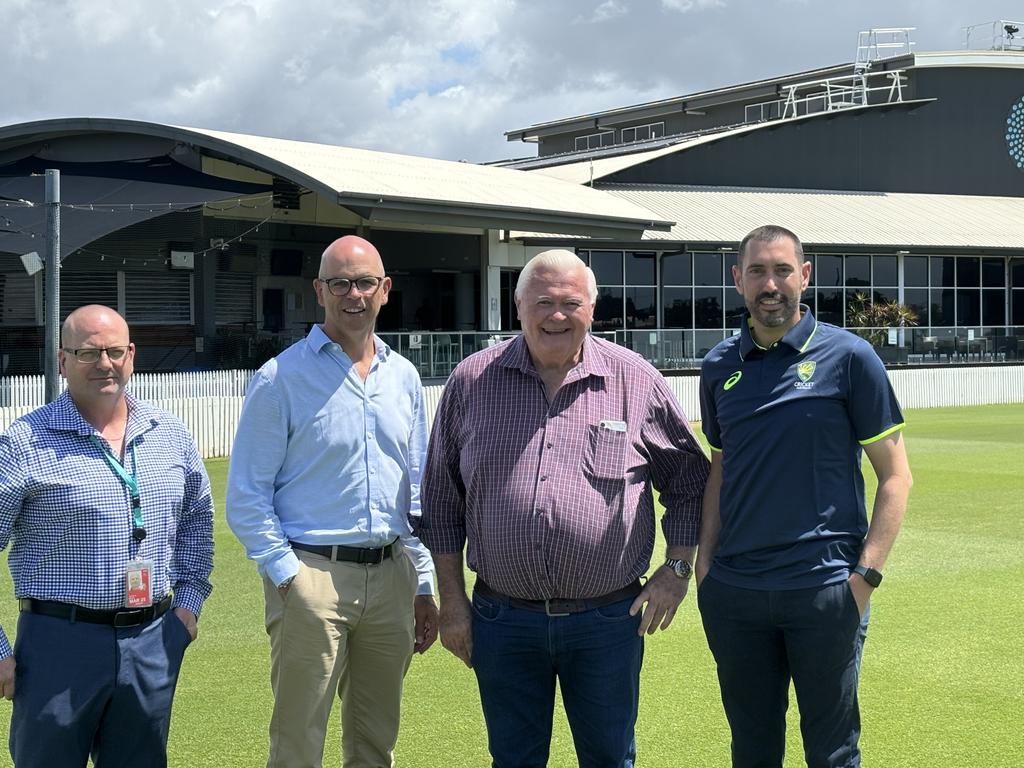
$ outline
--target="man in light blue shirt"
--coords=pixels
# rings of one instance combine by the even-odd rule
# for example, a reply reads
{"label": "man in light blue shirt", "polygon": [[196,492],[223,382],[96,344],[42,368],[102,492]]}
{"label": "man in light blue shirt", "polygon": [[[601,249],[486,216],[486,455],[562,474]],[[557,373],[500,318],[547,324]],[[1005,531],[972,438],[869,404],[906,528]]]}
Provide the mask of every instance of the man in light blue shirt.
{"label": "man in light blue shirt", "polygon": [[334,690],[342,700],[343,755],[345,767],[391,765],[397,736],[403,679],[414,651],[424,653],[437,636],[437,608],[433,598],[433,565],[428,551],[412,534],[411,518],[420,515],[419,483],[428,438],[422,386],[415,368],[374,335],[374,323],[392,285],[375,247],[363,238],[346,235],[325,249],[314,288],[326,319],[300,341],[263,366],[250,383],[237,432],[228,478],[227,520],[263,576],[275,703],[271,722],[269,767],[320,765]]}

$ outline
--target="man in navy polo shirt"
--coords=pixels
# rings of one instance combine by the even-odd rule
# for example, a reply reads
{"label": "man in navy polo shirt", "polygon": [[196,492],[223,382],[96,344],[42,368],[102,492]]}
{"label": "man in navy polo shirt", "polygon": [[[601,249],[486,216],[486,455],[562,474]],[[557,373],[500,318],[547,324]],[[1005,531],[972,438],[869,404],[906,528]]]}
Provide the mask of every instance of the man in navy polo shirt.
{"label": "man in navy polo shirt", "polygon": [[[747,307],[740,334],[720,343],[704,359],[701,378],[702,427],[712,449],[711,472],[705,492],[702,529],[696,566],[698,601],[709,645],[716,660],[723,702],[732,733],[733,768],[780,768],[783,764],[789,683],[793,681],[800,710],[805,759],[810,768],[860,766],[857,683],[869,601],[902,521],[912,480],[901,435],[903,417],[881,362],[868,342],[842,329],[817,321],[799,299],[812,274],[797,236],[782,227],[764,226],[752,231],[741,243],[733,280]],[[861,463],[861,451],[866,452],[879,481],[870,526],[867,519]]]}

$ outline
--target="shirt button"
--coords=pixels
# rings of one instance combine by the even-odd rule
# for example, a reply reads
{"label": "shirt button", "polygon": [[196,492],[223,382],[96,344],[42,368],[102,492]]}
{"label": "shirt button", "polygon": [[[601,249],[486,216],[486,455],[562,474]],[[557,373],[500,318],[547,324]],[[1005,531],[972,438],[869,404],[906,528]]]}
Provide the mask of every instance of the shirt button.
{"label": "shirt button", "polygon": [[542,482],[547,480],[547,476],[546,475],[542,475],[540,478],[540,479]]}
{"label": "shirt button", "polygon": [[553,447],[553,443],[549,442],[547,444],[546,442],[546,447],[549,448],[549,449]]}
{"label": "shirt button", "polygon": [[375,469],[371,468],[369,471],[369,474],[374,475],[375,473]]}
{"label": "shirt button", "polygon": [[373,440],[373,434],[369,432],[367,434],[367,439],[369,440]]}

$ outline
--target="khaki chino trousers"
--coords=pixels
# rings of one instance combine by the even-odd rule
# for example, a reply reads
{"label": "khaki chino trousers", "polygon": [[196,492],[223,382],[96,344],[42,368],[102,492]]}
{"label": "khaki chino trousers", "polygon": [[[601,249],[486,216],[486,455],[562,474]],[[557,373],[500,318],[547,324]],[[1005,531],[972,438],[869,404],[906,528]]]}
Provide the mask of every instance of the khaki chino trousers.
{"label": "khaki chino trousers", "polygon": [[394,544],[392,557],[375,566],[336,561],[295,549],[301,565],[285,597],[268,579],[264,579],[267,630],[271,646],[271,682],[275,700],[270,729],[269,768],[320,768],[322,761],[327,727],[335,690],[341,700],[342,746],[344,768],[389,768],[394,765],[393,750],[397,740],[403,681],[413,652],[415,628],[414,604],[417,582],[414,566],[399,543]]}

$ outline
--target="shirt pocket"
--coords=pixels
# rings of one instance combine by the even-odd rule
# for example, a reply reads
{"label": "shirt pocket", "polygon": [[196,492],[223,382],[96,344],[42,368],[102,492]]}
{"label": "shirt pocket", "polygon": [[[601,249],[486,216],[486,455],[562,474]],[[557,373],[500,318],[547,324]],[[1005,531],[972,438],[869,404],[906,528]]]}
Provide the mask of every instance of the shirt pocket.
{"label": "shirt pocket", "polygon": [[598,425],[590,425],[588,429],[587,443],[583,458],[583,469],[585,474],[595,478],[607,480],[622,480],[624,476],[625,456],[627,445],[627,432],[614,430]]}

